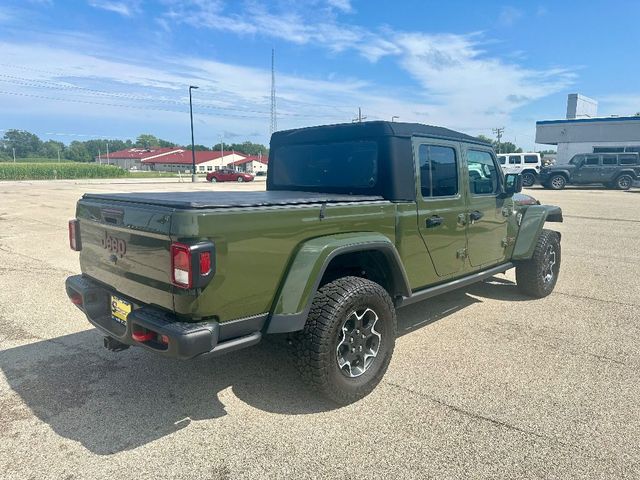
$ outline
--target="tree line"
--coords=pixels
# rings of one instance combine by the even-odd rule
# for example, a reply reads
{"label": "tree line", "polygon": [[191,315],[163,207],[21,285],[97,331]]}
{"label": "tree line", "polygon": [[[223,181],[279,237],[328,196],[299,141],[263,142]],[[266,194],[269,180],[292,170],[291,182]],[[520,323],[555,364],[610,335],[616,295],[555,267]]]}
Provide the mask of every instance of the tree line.
{"label": "tree line", "polygon": [[[475,137],[484,142],[491,144],[497,153],[507,154],[512,153],[522,153],[523,149],[511,142],[506,141],[502,141],[498,144],[497,140],[488,137],[484,135],[479,135]],[[545,150],[539,152],[543,158],[545,154],[553,154],[557,153],[553,150]]]}
{"label": "tree line", "polygon": [[[115,139],[95,139],[83,141],[73,141],[68,144],[54,140],[41,140],[36,134],[23,130],[12,129],[6,131],[0,141],[0,161],[12,160],[15,152],[15,157],[19,159],[40,157],[81,162],[91,162],[100,155],[106,157],[107,151],[112,152],[131,148],[172,147],[190,149],[192,146],[183,146],[157,137],[151,134],[140,134],[135,141]],[[240,143],[224,144],[224,150],[231,150],[248,155],[268,155],[268,148],[263,145],[247,141]],[[222,145],[218,144],[210,148],[204,145],[195,145],[195,150],[219,150]]]}

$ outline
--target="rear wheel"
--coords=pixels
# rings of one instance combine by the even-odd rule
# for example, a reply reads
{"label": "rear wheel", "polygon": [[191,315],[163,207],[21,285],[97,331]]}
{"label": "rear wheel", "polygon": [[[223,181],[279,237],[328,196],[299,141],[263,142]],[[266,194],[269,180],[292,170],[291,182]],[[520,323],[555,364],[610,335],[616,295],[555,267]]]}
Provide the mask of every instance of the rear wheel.
{"label": "rear wheel", "polygon": [[530,187],[534,185],[535,184],[536,176],[531,172],[525,172],[522,174],[522,178],[523,186],[526,187]]}
{"label": "rear wheel", "polygon": [[615,188],[616,188],[620,190],[628,190],[632,187],[633,180],[631,176],[627,174],[623,174],[618,177],[617,178],[614,184],[615,184]]}
{"label": "rear wheel", "polygon": [[558,175],[555,175],[550,178],[548,183],[551,189],[557,190],[561,190],[565,188],[567,182],[565,176],[560,174],[556,174]]}
{"label": "rear wheel", "polygon": [[540,235],[535,248],[532,258],[528,260],[520,262],[516,265],[516,280],[519,290],[528,295],[537,298],[542,298],[550,294],[553,290],[557,281],[560,269],[561,256],[560,237],[558,233],[554,231],[544,229]]}
{"label": "rear wheel", "polygon": [[297,367],[305,380],[315,389],[338,404],[347,404],[357,401],[371,392],[380,381],[387,369],[395,346],[396,328],[396,316],[392,300],[386,290],[374,282],[357,277],[342,277],[322,287],[315,295],[305,328],[295,336],[295,350]]}

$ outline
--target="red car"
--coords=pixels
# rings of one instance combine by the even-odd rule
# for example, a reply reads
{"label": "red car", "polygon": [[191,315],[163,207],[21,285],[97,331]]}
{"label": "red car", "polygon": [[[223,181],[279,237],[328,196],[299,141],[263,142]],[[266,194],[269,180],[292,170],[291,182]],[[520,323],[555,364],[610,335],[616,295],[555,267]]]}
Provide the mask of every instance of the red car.
{"label": "red car", "polygon": [[207,181],[212,182],[216,182],[233,181],[242,183],[243,182],[249,182],[254,180],[254,176],[243,172],[234,171],[234,170],[223,169],[208,173],[206,176]]}

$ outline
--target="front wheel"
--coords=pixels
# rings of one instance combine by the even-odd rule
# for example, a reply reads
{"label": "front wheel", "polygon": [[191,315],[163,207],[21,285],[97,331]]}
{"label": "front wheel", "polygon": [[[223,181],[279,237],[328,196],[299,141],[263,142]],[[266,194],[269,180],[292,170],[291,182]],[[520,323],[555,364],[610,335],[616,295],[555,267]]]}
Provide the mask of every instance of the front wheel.
{"label": "front wheel", "polygon": [[555,175],[550,178],[548,184],[549,182],[550,187],[555,190],[561,190],[565,188],[567,182],[565,177],[563,176],[565,175]]}
{"label": "front wheel", "polygon": [[519,262],[516,266],[516,280],[519,290],[527,295],[536,298],[541,298],[545,297],[551,293],[556,285],[560,269],[561,255],[560,235],[556,232],[551,230],[543,229],[538,239],[533,255],[531,259]]}
{"label": "front wheel", "polygon": [[214,177],[211,177],[210,182],[212,183],[216,183],[217,181],[218,180]]}
{"label": "front wheel", "polygon": [[244,181],[243,177],[238,177],[237,180],[238,184],[239,183],[245,182]]}
{"label": "front wheel", "polygon": [[396,316],[392,300],[386,290],[376,283],[357,277],[343,277],[321,287],[316,294],[304,329],[296,335],[294,344],[297,367],[305,380],[315,389],[338,404],[346,405],[355,402],[370,393],[381,380],[388,367],[395,346],[396,328]]}
{"label": "front wheel", "polygon": [[626,174],[623,174],[618,177],[615,182],[615,187],[620,190],[628,190],[632,187],[633,180],[631,176]]}
{"label": "front wheel", "polygon": [[534,174],[530,172],[526,172],[522,174],[522,182],[524,187],[530,187],[534,185],[535,183],[536,178]]}

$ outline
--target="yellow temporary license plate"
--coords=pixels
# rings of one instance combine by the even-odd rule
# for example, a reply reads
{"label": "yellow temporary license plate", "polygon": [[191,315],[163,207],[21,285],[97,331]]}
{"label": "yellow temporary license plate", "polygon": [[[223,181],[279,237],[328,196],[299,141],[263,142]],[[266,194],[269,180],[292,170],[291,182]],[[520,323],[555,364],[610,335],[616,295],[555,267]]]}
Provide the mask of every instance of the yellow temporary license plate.
{"label": "yellow temporary license plate", "polygon": [[112,295],[111,298],[111,316],[113,320],[123,325],[126,325],[127,321],[128,314],[132,311],[132,304],[116,296]]}

